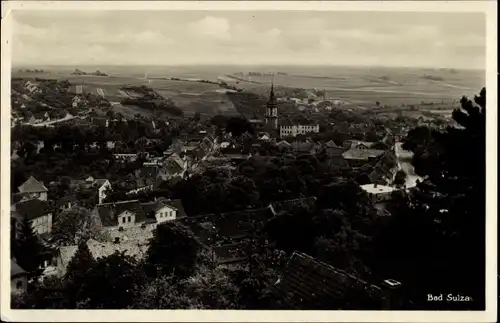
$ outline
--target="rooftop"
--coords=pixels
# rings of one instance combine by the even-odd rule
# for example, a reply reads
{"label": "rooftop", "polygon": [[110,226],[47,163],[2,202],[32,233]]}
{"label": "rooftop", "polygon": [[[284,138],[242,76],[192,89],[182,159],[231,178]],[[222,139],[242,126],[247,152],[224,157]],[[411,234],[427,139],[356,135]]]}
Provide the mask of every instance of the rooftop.
{"label": "rooftop", "polygon": [[10,268],[11,274],[11,278],[25,274],[26,274],[26,271],[19,266],[15,261],[11,260],[11,270]]}
{"label": "rooftop", "polygon": [[20,193],[32,193],[47,192],[48,190],[44,185],[43,183],[37,180],[32,176],[30,176],[28,180],[18,187]]}
{"label": "rooftop", "polygon": [[368,160],[368,159],[377,157],[383,154],[384,152],[383,150],[371,149],[362,149],[352,148],[342,153],[342,155],[345,159],[358,160]]}
{"label": "rooftop", "polygon": [[399,190],[395,188],[394,187],[381,185],[373,184],[364,184],[366,185],[361,185],[361,188],[365,191],[370,194],[378,194],[389,193]]}
{"label": "rooftop", "polygon": [[19,202],[14,205],[15,210],[22,218],[26,217],[28,221],[34,219],[42,216],[50,212],[49,205],[47,202],[35,199],[28,200]]}
{"label": "rooftop", "polygon": [[290,307],[297,309],[333,310],[353,306],[348,301],[359,301],[360,297],[363,300],[373,293],[378,294],[382,292],[380,288],[370,284],[353,275],[338,269],[324,262],[318,260],[306,254],[295,252],[290,259],[281,277],[275,286],[275,294]]}

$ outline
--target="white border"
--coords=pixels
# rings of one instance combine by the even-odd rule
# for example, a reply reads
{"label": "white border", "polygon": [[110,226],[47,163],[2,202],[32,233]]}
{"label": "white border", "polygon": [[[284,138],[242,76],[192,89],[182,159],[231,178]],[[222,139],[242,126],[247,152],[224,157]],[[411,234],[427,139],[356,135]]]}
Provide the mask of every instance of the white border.
{"label": "white border", "polygon": [[[278,321],[301,322],[495,322],[497,311],[497,224],[496,210],[497,182],[497,150],[497,93],[497,8],[496,1],[368,1],[337,2],[279,1],[266,2],[256,1],[174,1],[170,2],[152,1],[65,1],[61,2],[41,1],[2,2],[1,55],[1,127],[2,131],[1,160],[1,226],[4,230],[1,236],[1,320],[25,322],[46,321],[102,322],[107,321],[138,322],[144,321],[157,322],[208,322],[212,321],[229,322],[273,322]],[[7,230],[10,224],[10,113],[11,33],[12,19],[11,10],[201,10],[222,11],[255,10],[277,10],[354,11],[419,11],[482,12],[487,14],[487,63],[486,76],[487,98],[489,109],[487,113],[487,224],[486,228],[487,248],[486,312],[420,311],[245,311],[221,310],[163,310],[159,311],[135,310],[10,310],[10,303],[10,283],[10,279],[8,275],[10,252]]]}

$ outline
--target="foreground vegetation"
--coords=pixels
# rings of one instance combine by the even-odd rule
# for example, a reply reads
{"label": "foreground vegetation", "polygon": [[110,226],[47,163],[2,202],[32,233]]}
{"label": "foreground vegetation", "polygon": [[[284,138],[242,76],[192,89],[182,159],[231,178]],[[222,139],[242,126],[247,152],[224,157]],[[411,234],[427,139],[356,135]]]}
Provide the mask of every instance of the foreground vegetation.
{"label": "foreground vegetation", "polygon": [[[255,157],[243,162],[233,174],[212,169],[181,182],[163,187],[159,195],[181,199],[189,216],[261,207],[275,201],[314,196],[318,198],[316,206],[302,205],[278,214],[268,222],[256,224],[253,234],[245,240],[249,260],[244,264],[227,268],[216,266],[216,262],[189,229],[178,223],[163,224],[158,227],[143,259],[136,259],[120,254],[94,260],[85,244],[81,243],[63,278],[36,279],[29,293],[13,300],[13,308],[92,308],[115,309],[121,308],[262,309],[282,308],[273,293],[272,288],[293,251],[301,251],[374,283],[390,277],[402,282],[399,298],[403,309],[462,309],[477,310],[484,309],[485,261],[485,89],[473,101],[464,98],[453,116],[460,128],[450,127],[444,131],[436,131],[423,127],[410,131],[404,147],[415,153],[413,163],[418,174],[427,179],[413,191],[396,195],[391,217],[381,220],[368,196],[361,190],[353,173],[343,167],[332,167],[327,156],[293,156]],[[106,176],[112,164],[104,143],[108,137],[118,133],[134,142],[149,131],[139,123],[129,127],[115,126],[108,130],[103,128],[75,134],[63,126],[45,137],[47,153],[41,158],[35,156],[26,130],[21,128],[12,137],[22,142],[20,153],[21,161],[13,166],[13,187],[22,180],[18,174],[47,174],[48,165],[58,166],[63,173],[65,167],[77,168],[84,165],[83,159],[92,160],[86,173]],[[473,302],[429,304],[426,299],[428,293],[452,293],[471,297]],[[18,246],[36,259],[39,248],[33,239],[26,239],[31,243]],[[371,307],[372,303],[356,304],[357,308],[350,307],[346,299],[344,309],[363,309]],[[89,152],[89,143],[95,140],[100,148],[95,156]],[[52,152],[75,157],[69,161],[60,155],[50,160]],[[52,150],[55,138],[60,142],[60,150]],[[176,129],[165,129],[163,134],[174,134]],[[32,167],[22,173],[22,167]]]}

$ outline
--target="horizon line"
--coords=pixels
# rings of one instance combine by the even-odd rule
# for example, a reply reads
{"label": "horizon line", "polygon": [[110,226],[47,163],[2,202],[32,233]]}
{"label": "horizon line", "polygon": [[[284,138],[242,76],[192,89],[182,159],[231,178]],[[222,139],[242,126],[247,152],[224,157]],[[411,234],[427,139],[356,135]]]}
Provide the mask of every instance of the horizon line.
{"label": "horizon line", "polygon": [[35,68],[40,66],[45,67],[70,67],[74,68],[85,67],[197,67],[195,66],[204,67],[233,67],[231,66],[238,67],[337,67],[360,68],[394,68],[417,69],[426,69],[457,70],[486,71],[486,68],[468,67],[448,67],[426,66],[403,66],[381,65],[357,65],[347,64],[343,65],[339,64],[308,64],[304,63],[300,64],[278,64],[270,63],[248,64],[243,64],[223,63],[219,64],[209,63],[203,64],[193,63],[171,64],[108,64],[104,63],[98,64],[99,63],[87,64],[84,63],[80,64],[35,64],[25,63],[19,64],[11,64],[11,70],[14,68],[31,67]]}

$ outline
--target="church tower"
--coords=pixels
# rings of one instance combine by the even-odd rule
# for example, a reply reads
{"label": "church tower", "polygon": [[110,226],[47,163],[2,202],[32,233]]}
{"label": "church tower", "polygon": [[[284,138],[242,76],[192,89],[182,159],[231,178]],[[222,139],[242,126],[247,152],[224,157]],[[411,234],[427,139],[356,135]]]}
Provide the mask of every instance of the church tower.
{"label": "church tower", "polygon": [[267,126],[274,130],[278,129],[278,106],[276,98],[274,92],[274,83],[272,83],[271,88],[269,100],[266,106],[265,120]]}

